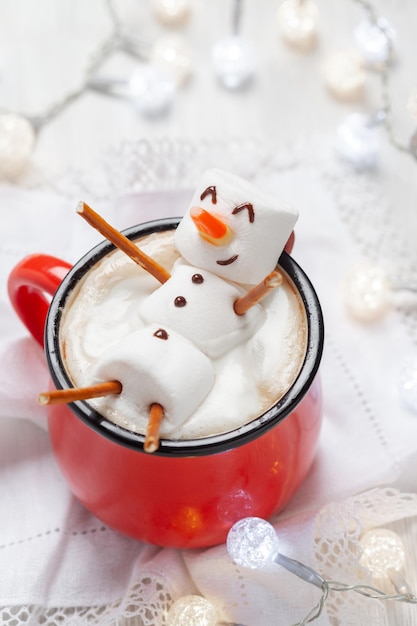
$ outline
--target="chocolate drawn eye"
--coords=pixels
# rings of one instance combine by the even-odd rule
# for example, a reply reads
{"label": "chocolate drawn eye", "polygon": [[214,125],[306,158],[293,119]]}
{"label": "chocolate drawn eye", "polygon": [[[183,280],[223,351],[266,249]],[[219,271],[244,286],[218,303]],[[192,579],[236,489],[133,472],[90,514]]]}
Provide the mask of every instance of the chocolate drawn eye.
{"label": "chocolate drawn eye", "polygon": [[255,218],[255,214],[254,209],[252,204],[248,202],[249,203],[244,203],[240,205],[239,205],[233,209],[232,214],[235,215],[246,209],[248,211],[249,223],[253,223]]}
{"label": "chocolate drawn eye", "polygon": [[202,284],[204,281],[204,279],[202,275],[197,273],[192,276],[192,282],[196,284]]}
{"label": "chocolate drawn eye", "polygon": [[166,330],[161,328],[160,327],[153,335],[153,336],[163,340],[167,340],[169,336]]}
{"label": "chocolate drawn eye", "polygon": [[200,199],[201,201],[205,199],[208,195],[211,195],[213,205],[217,203],[217,194],[216,187],[214,186],[210,186],[205,189],[205,191],[201,194]]}
{"label": "chocolate drawn eye", "polygon": [[176,307],[184,307],[187,303],[186,298],[182,296],[177,296],[174,301],[175,308]]}

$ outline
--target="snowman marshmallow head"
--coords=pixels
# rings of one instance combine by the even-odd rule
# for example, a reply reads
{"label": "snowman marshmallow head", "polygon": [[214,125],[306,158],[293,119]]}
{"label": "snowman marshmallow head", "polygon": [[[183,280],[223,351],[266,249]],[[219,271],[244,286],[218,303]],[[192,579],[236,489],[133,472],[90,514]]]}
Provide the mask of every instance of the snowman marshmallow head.
{"label": "snowman marshmallow head", "polygon": [[175,245],[182,256],[192,265],[209,271],[225,279],[243,284],[257,284],[274,269],[298,217],[296,210],[277,198],[262,191],[240,177],[218,169],[210,169],[204,173],[191,201],[190,206],[181,221],[175,234]]}

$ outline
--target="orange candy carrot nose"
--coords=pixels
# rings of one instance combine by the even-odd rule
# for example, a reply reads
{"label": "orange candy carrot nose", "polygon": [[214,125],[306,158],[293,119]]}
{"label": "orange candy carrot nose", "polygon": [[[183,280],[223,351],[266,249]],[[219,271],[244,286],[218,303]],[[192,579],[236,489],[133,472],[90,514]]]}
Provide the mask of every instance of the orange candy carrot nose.
{"label": "orange candy carrot nose", "polygon": [[234,234],[231,228],[225,223],[222,220],[200,207],[192,207],[190,211],[190,216],[199,232],[200,235],[206,240],[214,245],[220,246],[225,245],[233,239]]}

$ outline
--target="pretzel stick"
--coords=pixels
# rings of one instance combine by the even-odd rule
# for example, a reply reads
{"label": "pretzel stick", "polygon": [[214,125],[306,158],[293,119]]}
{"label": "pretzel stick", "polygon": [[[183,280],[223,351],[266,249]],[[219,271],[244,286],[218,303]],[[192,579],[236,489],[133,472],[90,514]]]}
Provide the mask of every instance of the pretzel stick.
{"label": "pretzel stick", "polygon": [[114,394],[120,394],[122,390],[122,384],[118,381],[106,381],[108,382],[99,383],[88,387],[64,389],[41,393],[38,396],[38,403],[41,405],[45,405],[69,403],[82,400]]}
{"label": "pretzel stick", "polygon": [[159,431],[161,422],[164,414],[164,410],[162,406],[157,403],[153,403],[150,408],[150,412],[147,430],[144,444],[144,448],[145,452],[151,453],[156,451],[159,446]]}
{"label": "pretzel stick", "polygon": [[263,281],[249,290],[245,295],[237,299],[234,303],[234,310],[237,315],[242,315],[261,300],[273,289],[282,284],[282,276],[278,271],[274,271],[265,277]]}
{"label": "pretzel stick", "polygon": [[135,262],[157,279],[159,282],[164,283],[170,278],[170,273],[166,271],[163,267],[142,251],[131,241],[119,231],[114,228],[108,223],[88,205],[82,201],[78,203],[76,211],[93,227],[118,248],[126,254]]}

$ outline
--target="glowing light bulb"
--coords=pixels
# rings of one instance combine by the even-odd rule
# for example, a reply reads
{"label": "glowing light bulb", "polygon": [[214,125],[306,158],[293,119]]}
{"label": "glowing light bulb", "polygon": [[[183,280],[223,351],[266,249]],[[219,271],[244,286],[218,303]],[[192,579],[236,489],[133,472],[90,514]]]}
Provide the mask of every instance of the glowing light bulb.
{"label": "glowing light bulb", "polygon": [[236,89],[248,83],[252,77],[255,67],[255,55],[252,45],[247,41],[238,35],[233,35],[216,43],[213,48],[212,55],[212,62],[215,73],[224,86],[229,89]]}
{"label": "glowing light bulb", "polygon": [[362,566],[370,570],[373,577],[377,579],[386,579],[390,581],[398,593],[406,595],[415,600],[417,600],[408,584],[404,579],[400,573],[404,566],[406,557],[404,544],[398,534],[388,529],[372,529],[364,534],[360,542],[362,549],[362,556],[360,562]]}
{"label": "glowing light bulb", "polygon": [[191,57],[191,53],[185,43],[180,37],[171,35],[171,36],[158,39],[152,49],[150,55],[150,60],[152,64],[158,67],[171,77],[174,83],[178,86],[185,84],[191,76],[193,71],[193,65]]}
{"label": "glowing light bulb", "polygon": [[163,23],[170,26],[179,26],[184,24],[189,18],[191,12],[191,8],[189,0],[153,0],[153,7],[156,17]]}
{"label": "glowing light bulb", "polygon": [[340,50],[332,53],[325,59],[322,68],[323,78],[328,89],[332,95],[341,100],[352,100],[357,99],[362,95],[365,84],[365,74],[361,57],[355,51],[349,50]]}
{"label": "glowing light bulb", "polygon": [[360,541],[362,550],[361,565],[369,569],[375,578],[382,578],[387,577],[390,570],[400,572],[405,564],[405,549],[401,538],[393,531],[386,529],[372,529],[364,534]]}
{"label": "glowing light bulb", "polygon": [[167,626],[216,626],[218,619],[218,615],[214,606],[206,599],[200,596],[194,595],[188,595],[180,598],[171,606],[167,616]]}
{"label": "glowing light bulb", "polygon": [[312,0],[284,0],[278,9],[278,24],[283,37],[290,44],[297,48],[306,50],[311,48],[317,40],[319,13],[316,3]]}
{"label": "glowing light bulb", "polygon": [[347,117],[337,130],[337,139],[336,150],[343,159],[358,169],[372,169],[376,167],[378,161],[379,151],[379,130],[378,125],[374,124],[369,116],[358,113],[353,113]]}
{"label": "glowing light bulb", "polygon": [[27,165],[33,150],[35,142],[35,131],[31,123],[25,118],[19,115],[18,114],[0,114],[0,172],[9,177],[14,177],[19,175]]}
{"label": "glowing light bulb", "polygon": [[368,262],[356,264],[346,276],[344,286],[346,306],[353,317],[361,321],[369,322],[374,321],[381,317],[386,311],[389,304],[390,284],[383,270],[380,268]]}

